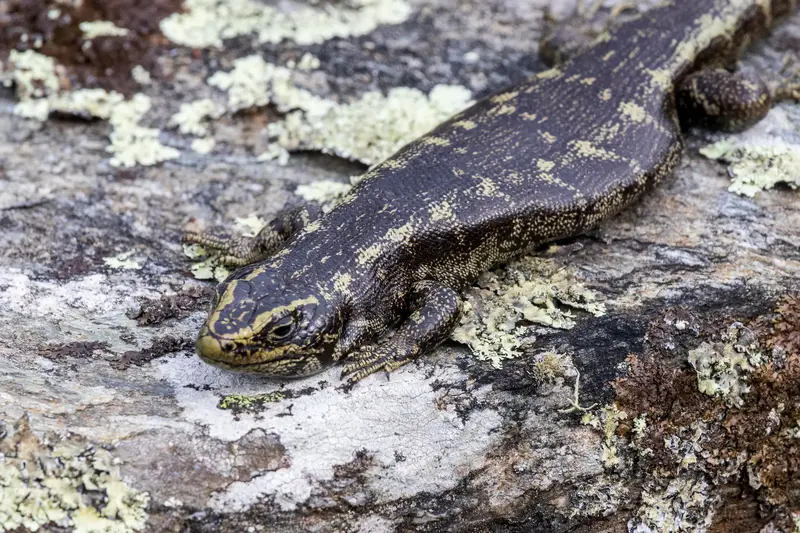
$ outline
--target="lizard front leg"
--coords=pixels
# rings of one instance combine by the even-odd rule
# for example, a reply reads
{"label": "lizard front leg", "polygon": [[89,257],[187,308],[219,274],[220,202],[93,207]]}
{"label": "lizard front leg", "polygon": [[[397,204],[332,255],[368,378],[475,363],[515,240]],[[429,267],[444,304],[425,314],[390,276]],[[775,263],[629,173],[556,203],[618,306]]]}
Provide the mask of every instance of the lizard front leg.
{"label": "lizard front leg", "polygon": [[411,313],[406,320],[401,323],[391,338],[361,347],[347,356],[350,361],[342,370],[342,378],[352,385],[369,375],[380,370],[390,372],[436,347],[449,336],[459,319],[461,307],[461,299],[457,292],[434,281],[423,281],[415,284],[412,288],[409,301]]}
{"label": "lizard front leg", "polygon": [[322,214],[321,207],[314,205],[307,205],[283,211],[272,220],[254,237],[225,235],[221,234],[188,232],[184,234],[182,240],[186,243],[197,244],[220,252],[219,262],[226,266],[239,267],[254,263],[268,258],[288,240],[310,223],[318,219]]}

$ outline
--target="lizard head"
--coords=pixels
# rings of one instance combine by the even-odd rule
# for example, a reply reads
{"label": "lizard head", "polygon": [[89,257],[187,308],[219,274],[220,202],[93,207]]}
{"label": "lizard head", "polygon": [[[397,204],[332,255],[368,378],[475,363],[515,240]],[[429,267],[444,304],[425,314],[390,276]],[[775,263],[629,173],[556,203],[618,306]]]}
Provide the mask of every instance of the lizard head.
{"label": "lizard head", "polygon": [[205,362],[227,369],[258,373],[276,377],[301,377],[318,373],[334,363],[334,352],[342,330],[341,314],[336,305],[327,301],[319,292],[309,288],[286,283],[278,273],[260,268],[247,267],[236,271],[216,288],[211,310],[196,342],[197,353]]}

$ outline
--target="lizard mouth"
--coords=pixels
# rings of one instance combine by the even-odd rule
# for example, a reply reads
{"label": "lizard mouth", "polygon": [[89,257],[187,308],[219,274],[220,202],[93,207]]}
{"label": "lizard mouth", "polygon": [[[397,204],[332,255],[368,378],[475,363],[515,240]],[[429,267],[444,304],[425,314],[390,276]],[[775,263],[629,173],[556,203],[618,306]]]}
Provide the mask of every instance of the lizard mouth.
{"label": "lizard mouth", "polygon": [[196,351],[201,360],[210,365],[227,370],[245,373],[259,374],[268,377],[274,377],[284,379],[306,377],[323,371],[333,363],[333,358],[324,353],[323,349],[308,349],[299,353],[295,350],[299,347],[289,345],[270,351],[256,349],[252,346],[241,345],[232,340],[218,337],[207,331],[203,331],[196,341]]}

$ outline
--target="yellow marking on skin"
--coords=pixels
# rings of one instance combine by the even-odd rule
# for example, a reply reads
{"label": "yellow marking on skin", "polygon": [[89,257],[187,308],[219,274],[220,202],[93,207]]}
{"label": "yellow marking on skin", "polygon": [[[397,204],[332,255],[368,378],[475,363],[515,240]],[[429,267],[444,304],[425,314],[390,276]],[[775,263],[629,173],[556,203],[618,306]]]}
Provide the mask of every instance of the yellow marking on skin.
{"label": "yellow marking on skin", "polygon": [[452,210],[452,206],[446,201],[442,201],[441,203],[434,204],[429,207],[429,211],[430,217],[432,221],[447,220],[455,220],[455,215]]}
{"label": "yellow marking on skin", "polygon": [[233,289],[239,280],[234,280],[226,290],[226,292],[221,299],[216,312],[212,314],[208,321],[209,330],[213,333],[222,338],[239,340],[251,337],[257,333],[276,316],[306,305],[318,305],[320,301],[314,296],[310,296],[305,298],[294,300],[285,305],[275,307],[256,316],[250,326],[244,327],[235,333],[221,334],[216,332],[213,327],[216,321],[214,317],[218,315],[220,311],[232,303],[236,304],[233,299]]}
{"label": "yellow marking on skin", "polygon": [[604,160],[615,161],[620,159],[620,156],[603,148],[598,147],[588,141],[570,141],[571,148],[574,148],[581,156],[600,159]]}
{"label": "yellow marking on skin", "polygon": [[321,222],[318,220],[313,222],[306,225],[303,230],[307,234],[315,232],[321,228]]}
{"label": "yellow marking on skin", "polygon": [[320,259],[320,263],[324,264],[331,258],[329,257],[331,256],[327,255]]}
{"label": "yellow marking on skin", "polygon": [[515,98],[519,95],[519,91],[510,91],[508,92],[502,93],[494,96],[490,98],[490,102],[497,104],[502,104],[511,100]]}
{"label": "yellow marking on skin", "polygon": [[537,160],[537,168],[541,171],[545,172],[549,172],[551,170],[555,167],[555,162],[541,159]]}
{"label": "yellow marking on skin", "polygon": [[470,120],[462,120],[455,122],[453,125],[457,127],[461,127],[467,130],[471,130],[477,127],[477,123],[474,122]]}
{"label": "yellow marking on skin", "polygon": [[556,68],[552,68],[538,73],[536,76],[537,79],[545,80],[548,79],[553,79],[561,77],[563,74],[560,69]]}
{"label": "yellow marking on skin", "polygon": [[612,90],[607,88],[600,92],[599,95],[600,99],[604,101],[609,101],[612,97]]}
{"label": "yellow marking on skin", "polygon": [[453,171],[456,176],[463,176],[465,173],[464,169],[454,168]]}
{"label": "yellow marking on skin", "polygon": [[673,81],[671,72],[667,69],[661,69],[653,70],[645,68],[643,72],[650,76],[651,86],[663,90],[667,90],[673,86]]}
{"label": "yellow marking on skin", "polygon": [[[351,193],[346,194],[339,202],[339,206],[340,205],[348,204],[352,202],[357,198],[357,194],[351,192]],[[363,183],[367,178],[366,178],[360,182]]]}
{"label": "yellow marking on skin", "polygon": [[557,139],[555,136],[548,132],[542,131],[540,129],[539,133],[542,138],[548,143],[551,144],[556,143]]}
{"label": "yellow marking on skin", "polygon": [[574,74],[566,79],[565,81],[570,83],[578,80],[582,77],[581,74]]}
{"label": "yellow marking on skin", "polygon": [[385,233],[384,238],[397,243],[406,243],[410,242],[414,232],[414,226],[413,221],[410,221],[405,224],[397,228],[391,228]]}
{"label": "yellow marking on skin", "polygon": [[500,106],[492,108],[487,112],[488,115],[492,116],[499,115],[497,116],[503,115],[512,114],[516,111],[516,107],[512,105],[504,104]]}
{"label": "yellow marking on skin", "polygon": [[[266,268],[262,267],[257,267],[250,272],[244,279],[247,281],[249,281],[257,277],[266,272]],[[229,285],[228,290],[232,289]],[[222,298],[219,303],[222,304]],[[283,254],[285,256],[288,251]],[[225,293],[227,295],[227,289]],[[276,254],[273,258],[277,256]],[[235,281],[231,283],[236,283]],[[284,251],[285,249],[280,250]]]}
{"label": "yellow marking on skin", "polygon": [[537,175],[538,178],[547,183],[555,185],[573,192],[575,199],[584,197],[581,191],[580,191],[574,186],[547,172],[544,172]]}
{"label": "yellow marking on skin", "polygon": [[645,109],[633,102],[621,102],[618,107],[618,111],[629,118],[634,122],[639,123],[644,122],[647,118],[647,113]]}
{"label": "yellow marking on skin", "polygon": [[532,113],[524,112],[519,115],[525,120],[534,121],[538,116],[534,113]]}
{"label": "yellow marking on skin", "polygon": [[595,77],[586,77],[588,78],[584,78],[579,82],[584,85],[589,86],[593,85],[595,83],[596,79]]}
{"label": "yellow marking on skin", "polygon": [[619,133],[621,125],[617,122],[613,122],[610,126],[606,124],[606,125],[601,126],[595,138],[598,142],[604,142],[616,138]]}
{"label": "yellow marking on skin", "polygon": [[430,136],[422,139],[423,144],[438,146],[450,146],[450,141],[444,138],[435,136]]}
{"label": "yellow marking on skin", "polygon": [[398,159],[389,159],[384,162],[382,166],[392,169],[399,169],[406,166],[406,162]]}
{"label": "yellow marking on skin", "polygon": [[612,58],[616,53],[616,51],[612,51],[614,50],[607,52],[602,58],[603,61],[605,62]]}
{"label": "yellow marking on skin", "polygon": [[629,167],[633,170],[634,173],[638,174],[643,178],[645,173],[637,161],[636,161],[632,159],[628,162]]}
{"label": "yellow marking on skin", "polygon": [[333,278],[333,286],[336,291],[342,294],[347,294],[349,290],[349,287],[353,280],[352,276],[346,273],[338,272]]}
{"label": "yellow marking on skin", "polygon": [[454,151],[459,154],[465,154],[469,151],[467,149],[463,147],[461,147],[454,149]]}
{"label": "yellow marking on skin", "polygon": [[516,184],[520,184],[526,181],[524,176],[523,176],[517,172],[513,171],[508,174],[507,178],[510,183]]}
{"label": "yellow marking on skin", "polygon": [[480,176],[474,176],[475,178],[480,180],[478,184],[478,194],[482,196],[492,197],[499,196],[501,197],[504,196],[500,191],[499,185],[489,178],[484,177]]}
{"label": "yellow marking on skin", "polygon": [[296,271],[291,275],[291,279],[295,279],[300,277],[310,270],[311,269],[313,265],[311,264],[305,264],[300,270]]}
{"label": "yellow marking on skin", "polygon": [[359,265],[363,265],[381,256],[383,249],[382,245],[378,244],[373,244],[373,245],[360,251],[358,255],[356,260]]}

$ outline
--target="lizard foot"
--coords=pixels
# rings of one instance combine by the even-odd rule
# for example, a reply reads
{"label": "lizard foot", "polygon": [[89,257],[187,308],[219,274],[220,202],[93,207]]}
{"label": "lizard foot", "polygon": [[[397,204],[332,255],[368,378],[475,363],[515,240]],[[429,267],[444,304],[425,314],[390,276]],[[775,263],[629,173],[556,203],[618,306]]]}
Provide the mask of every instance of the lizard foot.
{"label": "lizard foot", "polygon": [[220,254],[218,259],[219,263],[225,266],[238,267],[247,265],[259,260],[263,257],[255,237],[233,236],[225,234],[188,232],[182,236],[182,242],[189,244],[196,244],[210,249]]}
{"label": "lizard foot", "polygon": [[366,345],[348,357],[353,361],[343,367],[341,377],[350,386],[376,372],[383,370],[388,373],[411,361],[413,354],[404,354],[402,350],[388,343]]}

